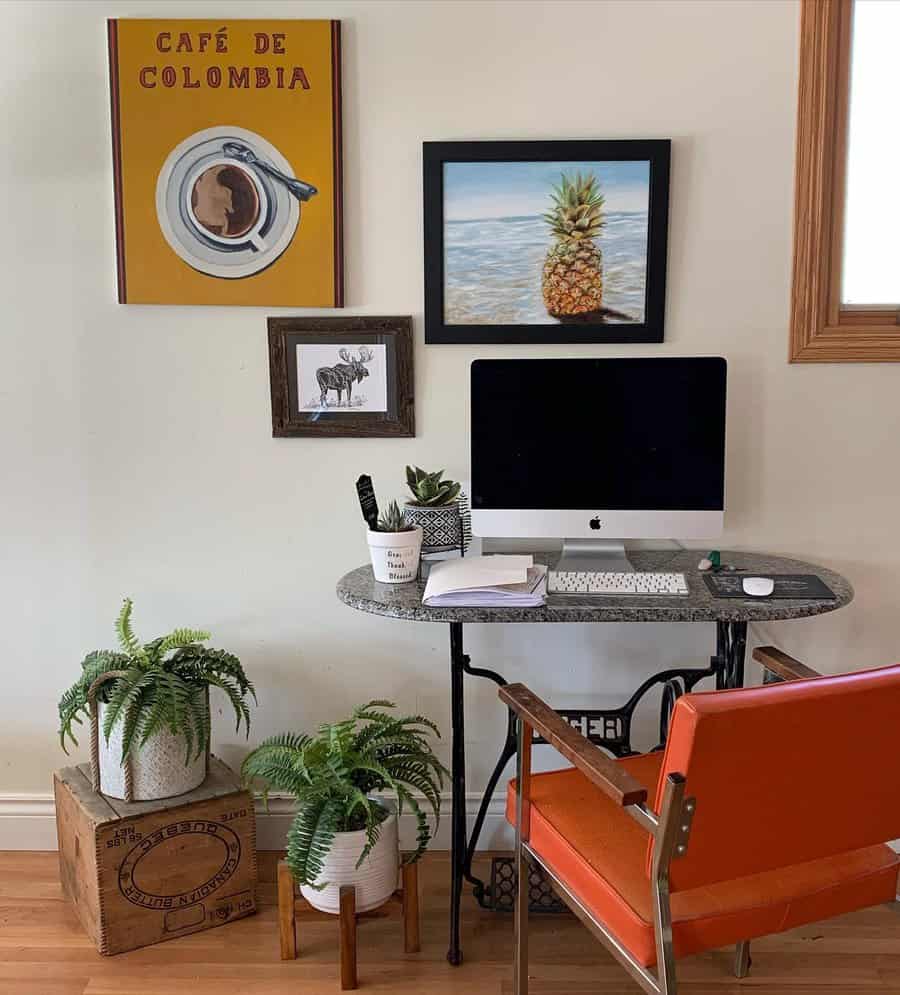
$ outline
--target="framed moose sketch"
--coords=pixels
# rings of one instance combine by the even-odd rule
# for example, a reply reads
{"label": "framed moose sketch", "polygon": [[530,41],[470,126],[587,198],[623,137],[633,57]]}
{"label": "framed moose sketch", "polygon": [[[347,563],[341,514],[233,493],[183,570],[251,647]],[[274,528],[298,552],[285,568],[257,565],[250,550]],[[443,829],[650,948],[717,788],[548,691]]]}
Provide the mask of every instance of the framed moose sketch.
{"label": "framed moose sketch", "polygon": [[412,318],[408,317],[361,317],[315,318],[268,318],[268,330],[273,437],[298,436],[414,437]]}

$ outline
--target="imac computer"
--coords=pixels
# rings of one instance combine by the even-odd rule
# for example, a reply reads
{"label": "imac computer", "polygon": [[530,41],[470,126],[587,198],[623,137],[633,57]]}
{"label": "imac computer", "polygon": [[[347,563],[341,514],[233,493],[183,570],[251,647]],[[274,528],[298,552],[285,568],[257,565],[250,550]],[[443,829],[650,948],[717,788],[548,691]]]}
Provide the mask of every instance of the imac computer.
{"label": "imac computer", "polygon": [[555,571],[629,571],[623,539],[708,539],[722,533],[724,512],[726,362],[722,357],[694,358],[475,360],[471,366],[471,477],[473,533],[486,538],[563,538],[563,555]]}

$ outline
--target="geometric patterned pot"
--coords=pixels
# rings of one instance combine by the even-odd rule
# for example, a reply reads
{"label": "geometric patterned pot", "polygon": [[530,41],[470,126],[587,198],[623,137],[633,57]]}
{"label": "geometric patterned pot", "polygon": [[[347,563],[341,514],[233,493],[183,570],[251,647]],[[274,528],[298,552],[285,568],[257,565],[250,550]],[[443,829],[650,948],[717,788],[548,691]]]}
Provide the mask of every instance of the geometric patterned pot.
{"label": "geometric patterned pot", "polygon": [[407,524],[421,527],[423,531],[422,553],[436,552],[462,548],[463,532],[459,503],[455,501],[448,505],[432,507],[420,506],[409,503],[404,505],[403,518]]}

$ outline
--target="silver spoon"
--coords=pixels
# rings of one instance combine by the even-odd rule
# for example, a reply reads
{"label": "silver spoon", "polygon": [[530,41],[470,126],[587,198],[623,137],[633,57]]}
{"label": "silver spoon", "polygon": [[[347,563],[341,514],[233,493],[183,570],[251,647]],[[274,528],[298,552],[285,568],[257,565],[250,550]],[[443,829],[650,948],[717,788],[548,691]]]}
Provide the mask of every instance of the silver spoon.
{"label": "silver spoon", "polygon": [[224,143],[223,150],[226,157],[233,158],[262,170],[283,184],[302,202],[306,202],[314,195],[318,193],[318,189],[314,186],[287,175],[257,157],[250,147],[242,143],[229,141]]}

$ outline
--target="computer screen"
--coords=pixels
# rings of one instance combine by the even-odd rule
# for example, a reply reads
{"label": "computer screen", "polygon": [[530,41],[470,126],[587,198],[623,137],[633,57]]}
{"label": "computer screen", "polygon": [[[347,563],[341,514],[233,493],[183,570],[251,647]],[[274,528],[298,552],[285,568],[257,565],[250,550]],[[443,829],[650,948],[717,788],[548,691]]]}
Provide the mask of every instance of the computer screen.
{"label": "computer screen", "polygon": [[[475,360],[471,368],[471,460],[473,512],[508,509],[657,512],[722,512],[724,506],[725,414],[726,362],[721,357],[698,358]],[[530,526],[503,534],[536,534]]]}

